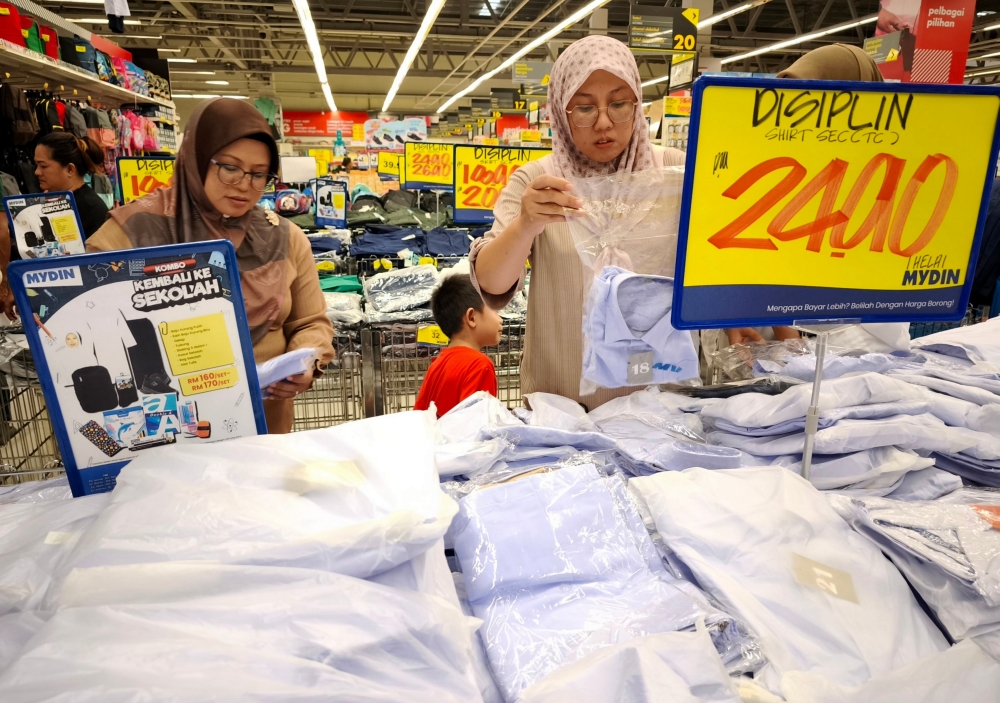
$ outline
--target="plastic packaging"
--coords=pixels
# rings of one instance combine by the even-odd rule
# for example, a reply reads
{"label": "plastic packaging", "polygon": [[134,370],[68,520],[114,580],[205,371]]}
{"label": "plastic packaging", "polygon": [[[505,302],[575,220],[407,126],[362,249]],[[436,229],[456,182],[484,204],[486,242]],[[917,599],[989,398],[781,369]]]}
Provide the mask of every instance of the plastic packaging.
{"label": "plastic packaging", "polygon": [[348,293],[327,292],[323,294],[327,305],[326,315],[335,327],[351,326],[366,322],[366,317],[362,310],[362,298],[359,294]]}
{"label": "plastic packaging", "polygon": [[917,603],[901,575],[874,546],[853,531],[831,507],[826,497],[804,480],[781,467],[767,467],[722,471],[692,469],[630,480],[629,489],[643,501],[664,541],[696,575],[699,584],[756,633],[770,662],[756,678],[773,693],[781,693],[781,675],[791,671],[808,671],[852,687],[947,648],[947,643]]}
{"label": "plastic packaging", "polygon": [[600,387],[639,386],[698,378],[697,354],[690,334],[672,329],[670,318],[683,174],[683,168],[673,167],[573,180],[574,194],[583,200],[582,212],[567,217],[573,240],[584,267],[583,360],[580,395],[590,395]]}
{"label": "plastic packaging", "polygon": [[10,613],[38,610],[52,587],[58,588],[61,579],[60,569],[66,562],[81,536],[95,520],[100,512],[110,502],[110,494],[101,494],[69,500],[51,500],[0,505],[0,616]]}
{"label": "plastic packaging", "polygon": [[[757,362],[778,362],[795,356],[808,354],[810,350],[808,341],[800,338],[783,341],[753,342],[734,344],[707,354],[710,367],[719,368],[721,375],[720,381],[743,380],[768,373],[776,373],[777,369],[766,366],[758,367]],[[759,367],[761,373],[755,373]],[[838,353],[833,349],[832,354]]]}
{"label": "plastic packaging", "polygon": [[412,267],[395,269],[366,278],[363,283],[366,299],[378,313],[388,313],[414,309],[426,304],[430,301],[431,295],[440,278],[437,268],[432,265],[422,265]]}
{"label": "plastic packaging", "polygon": [[114,564],[133,564],[164,561],[210,561],[218,563],[302,567],[368,578],[416,557],[442,538],[458,506],[440,490],[434,462],[433,419],[429,412],[409,412],[382,416],[322,430],[244,438],[192,448],[175,446],[137,458],[122,470],[109,506],[82,539],[69,565],[80,568]]}
{"label": "plastic packaging", "polygon": [[68,500],[72,499],[72,493],[65,475],[56,478],[39,481],[31,481],[9,486],[0,486],[0,504],[19,503],[36,503],[50,501]]}
{"label": "plastic packaging", "polygon": [[78,570],[67,580],[60,609],[0,677],[0,699],[7,703],[57,699],[71,690],[74,703],[118,703],[139,700],[196,702],[251,700],[276,703],[289,701],[462,703],[481,700],[472,670],[470,637],[475,625],[457,608],[434,597],[383,586],[340,575],[300,569],[221,566],[217,564],[163,563]]}
{"label": "plastic packaging", "polygon": [[[461,563],[471,605],[476,615],[484,620],[483,638],[495,677],[508,702],[516,700],[521,691],[552,671],[605,647],[648,634],[690,629],[707,614],[694,598],[666,573],[619,476],[603,476],[592,464],[587,464],[529,476],[473,492],[464,499],[453,529],[456,553]],[[732,621],[722,616],[708,626],[718,633],[727,628]]]}
{"label": "plastic packaging", "polygon": [[319,355],[318,349],[313,348],[301,348],[285,353],[257,365],[258,382],[262,390],[266,391],[269,386],[293,376],[304,374],[313,368]]}

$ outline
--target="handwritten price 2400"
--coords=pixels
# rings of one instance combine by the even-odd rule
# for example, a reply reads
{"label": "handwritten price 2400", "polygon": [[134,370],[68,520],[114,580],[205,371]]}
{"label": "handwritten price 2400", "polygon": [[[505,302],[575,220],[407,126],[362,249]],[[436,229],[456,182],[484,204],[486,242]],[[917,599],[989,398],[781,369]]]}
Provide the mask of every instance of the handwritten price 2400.
{"label": "handwritten price 2400", "polygon": [[[500,191],[507,185],[509,178],[520,166],[516,164],[510,166],[502,164],[492,171],[479,163],[471,172],[468,165],[463,166],[463,195],[461,203],[462,207],[473,209],[492,209],[498,198]],[[470,181],[476,183],[470,185]]]}
{"label": "handwritten price 2400", "polygon": [[[820,253],[826,230],[831,230],[830,245],[837,250],[830,255],[843,258],[845,250],[854,248],[873,233],[870,251],[883,252],[886,243],[893,254],[907,258],[920,252],[931,242],[942,223],[954,196],[958,179],[958,168],[953,159],[942,154],[928,155],[909,179],[893,217],[893,207],[906,160],[882,152],[872,158],[859,175],[840,210],[834,210],[849,164],[841,159],[834,159],[799,191],[778,213],[766,228],[770,237],[783,242],[808,237],[806,250]],[[764,216],[798,186],[807,175],[807,169],[792,157],[778,157],[761,163],[749,170],[723,192],[724,197],[736,200],[761,179],[774,171],[788,169],[787,175],[734,220],[707,240],[719,249],[738,248],[777,250],[775,242],[767,238],[738,237],[739,235]],[[934,210],[918,237],[908,246],[903,246],[902,237],[912,206],[925,182],[937,168],[944,168],[944,177]],[[872,208],[853,234],[847,238],[848,224],[876,172],[884,166],[884,176]],[[822,193],[816,218],[812,222],[790,228],[789,223],[812,199]]]}
{"label": "handwritten price 2400", "polygon": [[415,176],[421,176],[450,178],[452,173],[451,154],[413,154],[412,173]]}

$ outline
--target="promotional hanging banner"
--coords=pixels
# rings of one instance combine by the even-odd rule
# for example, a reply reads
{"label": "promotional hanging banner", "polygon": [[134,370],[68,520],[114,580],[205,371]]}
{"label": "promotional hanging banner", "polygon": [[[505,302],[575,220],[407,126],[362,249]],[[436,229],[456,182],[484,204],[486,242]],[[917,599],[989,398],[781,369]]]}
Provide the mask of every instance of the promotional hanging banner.
{"label": "promotional hanging banner", "polygon": [[386,181],[399,179],[402,171],[401,167],[404,162],[404,155],[397,152],[385,151],[381,151],[377,153],[378,162],[377,165],[377,171],[381,180]]}
{"label": "promotional hanging banner", "polygon": [[113,490],[119,470],[141,452],[175,444],[209,443],[266,433],[261,396],[234,249],[226,239],[203,242],[66,257],[59,260],[13,261],[8,273],[73,495],[78,496]]}
{"label": "promotional hanging banner", "polygon": [[445,143],[405,142],[404,177],[408,190],[434,190],[451,191],[453,184],[453,159],[455,145]]}
{"label": "promotional hanging banner", "polygon": [[85,253],[83,230],[73,193],[66,191],[4,197],[3,202],[10,229],[14,236],[17,249],[22,259],[32,259]]}
{"label": "promotional hanging banner", "polygon": [[174,168],[174,157],[118,157],[116,161],[119,175],[119,200],[124,206],[160,188],[171,186]]}
{"label": "promotional hanging banner", "polygon": [[493,210],[500,193],[516,170],[529,162],[538,160],[550,153],[550,149],[512,147],[476,146],[456,145],[455,150],[454,188],[455,194],[454,219],[456,223],[474,224],[493,222]]}
{"label": "promotional hanging banner", "polygon": [[796,321],[941,322],[959,320],[965,314],[997,159],[1000,88],[989,87],[702,77],[695,83],[677,256],[673,324],[680,329],[786,325]]}
{"label": "promotional hanging banner", "polygon": [[319,227],[329,227],[343,229],[347,227],[346,205],[347,201],[348,185],[343,181],[332,178],[320,178],[311,183],[316,200],[315,224]]}

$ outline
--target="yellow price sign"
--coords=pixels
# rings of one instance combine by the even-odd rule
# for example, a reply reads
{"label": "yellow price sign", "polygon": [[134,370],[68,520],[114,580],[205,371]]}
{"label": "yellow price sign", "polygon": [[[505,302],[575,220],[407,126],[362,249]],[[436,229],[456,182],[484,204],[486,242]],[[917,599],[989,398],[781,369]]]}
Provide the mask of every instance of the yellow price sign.
{"label": "yellow price sign", "polygon": [[521,130],[521,141],[524,142],[532,142],[532,143],[541,141],[541,134],[540,130]]}
{"label": "yellow price sign", "polygon": [[439,187],[451,187],[453,180],[453,156],[454,144],[408,142],[405,145],[405,156],[404,169],[405,181],[409,188],[418,190],[422,188],[427,189]]}
{"label": "yellow price sign", "polygon": [[456,183],[454,218],[457,223],[480,223],[493,221],[492,212],[500,193],[516,170],[525,164],[542,158],[552,152],[547,149],[457,145],[455,149]]}
{"label": "yellow price sign", "polygon": [[379,151],[378,158],[377,170],[380,177],[388,177],[399,178],[401,170],[399,165],[403,160],[403,155],[397,152],[385,151]]}
{"label": "yellow price sign", "polygon": [[437,346],[446,346],[449,342],[449,338],[444,334],[439,326],[434,325],[432,326],[420,327],[417,332],[417,342],[421,344],[425,344]]}
{"label": "yellow price sign", "polygon": [[157,189],[170,186],[172,182],[174,167],[174,157],[119,157],[117,161],[121,202],[127,204],[153,192]]}
{"label": "yellow price sign", "polygon": [[994,141],[1000,104],[1000,90],[966,87],[812,82],[782,89],[770,81],[708,77],[696,84],[689,156],[679,248],[674,327],[686,328],[784,324],[796,320],[851,320],[889,322],[958,319],[965,311],[971,279],[972,256],[985,217],[984,196],[992,181],[997,152]]}

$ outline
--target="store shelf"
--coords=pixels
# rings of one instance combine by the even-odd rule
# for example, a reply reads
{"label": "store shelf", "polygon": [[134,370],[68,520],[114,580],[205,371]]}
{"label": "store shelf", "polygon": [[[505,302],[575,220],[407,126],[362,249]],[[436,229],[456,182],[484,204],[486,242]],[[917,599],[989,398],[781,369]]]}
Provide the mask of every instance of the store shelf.
{"label": "store shelf", "polygon": [[94,74],[64,62],[55,60],[0,39],[0,72],[10,73],[10,84],[25,89],[45,90],[64,97],[74,97],[81,100],[89,99],[94,102],[116,107],[132,103],[154,104],[171,108],[176,107],[172,101],[141,95],[128,90],[102,81]]}

